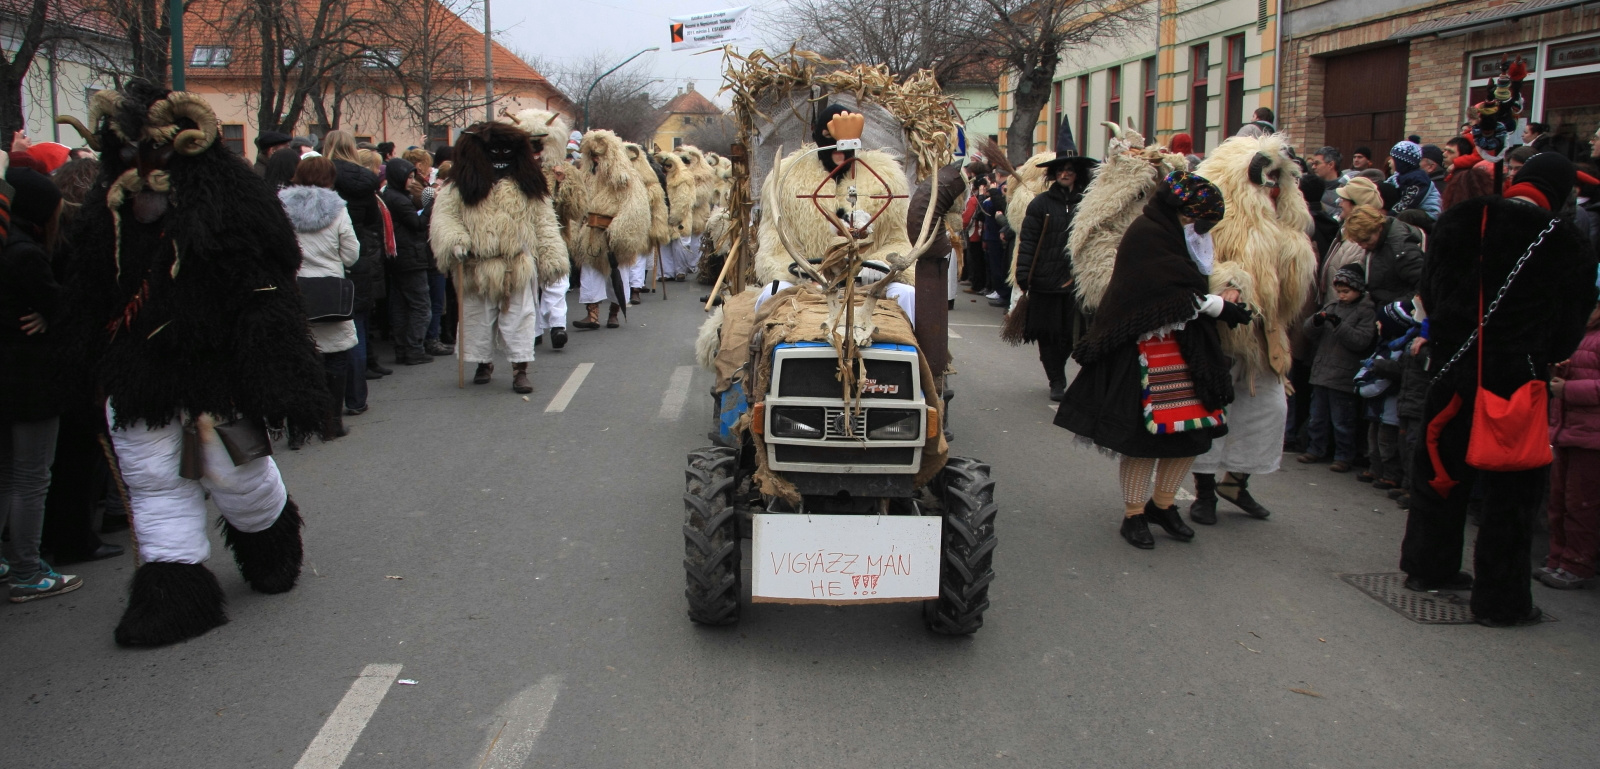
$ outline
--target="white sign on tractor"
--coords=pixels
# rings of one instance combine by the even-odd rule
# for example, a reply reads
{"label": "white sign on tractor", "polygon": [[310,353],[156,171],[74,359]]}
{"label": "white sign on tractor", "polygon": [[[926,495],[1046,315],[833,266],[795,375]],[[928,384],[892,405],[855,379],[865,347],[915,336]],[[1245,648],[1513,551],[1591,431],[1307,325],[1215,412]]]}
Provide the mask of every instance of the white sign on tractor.
{"label": "white sign on tractor", "polygon": [[758,603],[813,603],[836,604],[914,601],[938,597],[941,520],[936,516],[756,514],[753,521],[752,564],[752,601]]}

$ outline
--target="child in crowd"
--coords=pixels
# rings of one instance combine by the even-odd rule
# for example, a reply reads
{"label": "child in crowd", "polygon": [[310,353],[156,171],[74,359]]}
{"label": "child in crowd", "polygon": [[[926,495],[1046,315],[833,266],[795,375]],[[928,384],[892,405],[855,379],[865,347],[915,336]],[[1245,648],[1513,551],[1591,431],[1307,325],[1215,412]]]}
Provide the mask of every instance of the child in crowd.
{"label": "child in crowd", "polygon": [[1407,348],[1418,332],[1411,314],[1411,302],[1398,300],[1377,310],[1379,344],[1372,357],[1365,361],[1356,378],[1357,392],[1366,400],[1368,428],[1367,438],[1371,467],[1359,476],[1360,481],[1372,483],[1376,489],[1387,491],[1400,488],[1404,478],[1399,434],[1401,418],[1399,409],[1404,371],[1402,360]]}
{"label": "child in crowd", "polygon": [[1354,377],[1372,346],[1376,332],[1375,313],[1372,302],[1365,292],[1365,276],[1361,265],[1352,263],[1339,269],[1333,281],[1337,298],[1305,321],[1305,333],[1316,349],[1310,381],[1313,386],[1308,451],[1297,458],[1300,463],[1318,462],[1332,456],[1331,471],[1342,473],[1349,471],[1356,456],[1357,433],[1361,422],[1361,401],[1355,390]]}
{"label": "child in crowd", "polygon": [[1594,578],[1596,556],[1600,546],[1600,307],[1591,314],[1583,341],[1570,360],[1555,366],[1551,382],[1550,437],[1553,449],[1548,510],[1551,549],[1545,565],[1533,576],[1551,588],[1570,589],[1582,587]]}

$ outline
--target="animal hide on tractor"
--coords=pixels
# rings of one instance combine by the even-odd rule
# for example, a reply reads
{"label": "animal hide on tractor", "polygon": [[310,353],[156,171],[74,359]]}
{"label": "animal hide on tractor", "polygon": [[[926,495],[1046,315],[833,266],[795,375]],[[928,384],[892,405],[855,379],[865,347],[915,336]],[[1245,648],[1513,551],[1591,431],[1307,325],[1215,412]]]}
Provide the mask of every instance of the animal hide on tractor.
{"label": "animal hide on tractor", "polygon": [[665,191],[659,183],[656,175],[643,148],[636,144],[628,143],[624,147],[634,172],[644,181],[651,214],[648,236],[649,246],[653,248],[661,246],[673,237],[668,221]]}
{"label": "animal hide on tractor", "polygon": [[651,220],[650,203],[645,182],[630,163],[622,141],[611,131],[600,129],[587,133],[580,144],[581,162],[576,174],[585,186],[586,212],[584,220],[572,224],[576,231],[571,239],[574,244],[573,255],[580,262],[609,275],[612,258],[619,267],[629,267],[648,249]]}
{"label": "animal hide on tractor", "polygon": [[1183,155],[1167,153],[1158,147],[1145,147],[1145,139],[1135,131],[1105,123],[1113,132],[1106,160],[1099,165],[1075,214],[1068,242],[1073,258],[1074,288],[1084,312],[1092,315],[1109,284],[1115,265],[1118,248],[1127,229],[1140,214],[1160,180],[1173,171],[1188,168]]}
{"label": "animal hide on tractor", "polygon": [[1271,373],[1284,381],[1292,364],[1287,331],[1297,320],[1312,281],[1317,259],[1306,231],[1312,221],[1306,202],[1298,190],[1299,171],[1290,158],[1287,137],[1281,133],[1260,137],[1232,137],[1211,152],[1195,171],[1221,189],[1226,205],[1225,217],[1212,229],[1216,265],[1211,280],[1213,294],[1232,288],[1240,290],[1242,301],[1260,313],[1259,321],[1223,333],[1224,351],[1245,364],[1245,371],[1253,375]]}
{"label": "animal hide on tractor", "polygon": [[[1038,164],[1054,158],[1056,153],[1052,151],[1037,154],[1029,158],[1010,178],[1006,192],[1006,207],[1005,216],[1012,229],[1019,232],[1029,205],[1036,196],[1043,193],[1050,185],[1045,168],[1040,168]],[[1020,237],[1013,247],[1007,281],[1008,285],[1015,286],[1015,274],[1017,262],[1017,250],[1020,246]]]}
{"label": "animal hide on tractor", "polygon": [[[543,286],[565,278],[570,271],[567,253],[536,152],[527,133],[515,126],[499,122],[480,123],[463,132],[456,145],[452,180],[440,190],[435,200],[428,236],[439,270],[453,276],[458,266],[463,270],[463,290],[497,303],[506,301],[516,287],[537,277]],[[496,169],[494,147],[511,147],[510,168]]]}
{"label": "animal hide on tractor", "polygon": [[[785,157],[777,169],[767,175],[761,194],[766,213],[760,228],[755,266],[758,283],[790,279],[789,265],[794,264],[779,238],[777,216],[781,216],[781,226],[802,259],[822,259],[831,246],[843,240],[831,222],[816,206],[823,206],[834,212],[856,209],[872,214],[887,204],[886,210],[874,221],[859,248],[866,259],[889,261],[890,255],[910,255],[913,246],[907,235],[908,185],[897,155],[881,150],[862,150],[856,152],[856,163],[836,182],[818,159],[816,145],[806,145]],[[913,270],[903,271],[898,281],[913,284]],[[849,200],[853,189],[857,200],[853,206]],[[824,196],[814,201],[809,196],[815,193]],[[877,175],[859,166],[868,164]]]}
{"label": "animal hide on tractor", "polygon": [[703,233],[710,216],[715,184],[715,174],[707,164],[703,152],[689,144],[679,148],[686,167],[690,172],[695,182],[695,194],[692,220],[689,235],[699,236]]}
{"label": "animal hide on tractor", "polygon": [[657,158],[665,170],[667,182],[666,187],[666,201],[668,208],[668,225],[673,237],[682,237],[691,235],[693,210],[696,192],[695,181],[692,173],[685,164],[682,157],[675,153],[660,153]]}

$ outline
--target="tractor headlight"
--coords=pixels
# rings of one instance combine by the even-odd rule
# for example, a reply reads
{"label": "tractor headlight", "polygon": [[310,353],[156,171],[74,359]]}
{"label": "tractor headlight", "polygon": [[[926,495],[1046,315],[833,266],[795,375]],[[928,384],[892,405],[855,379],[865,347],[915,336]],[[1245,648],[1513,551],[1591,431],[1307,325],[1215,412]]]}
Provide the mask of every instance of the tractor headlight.
{"label": "tractor headlight", "polygon": [[816,407],[779,407],[772,410],[770,434],[775,437],[790,438],[814,439],[823,438],[826,422],[825,409]]}
{"label": "tractor headlight", "polygon": [[871,440],[913,440],[919,437],[921,432],[921,412],[916,410],[890,409],[869,409],[868,414],[867,437]]}

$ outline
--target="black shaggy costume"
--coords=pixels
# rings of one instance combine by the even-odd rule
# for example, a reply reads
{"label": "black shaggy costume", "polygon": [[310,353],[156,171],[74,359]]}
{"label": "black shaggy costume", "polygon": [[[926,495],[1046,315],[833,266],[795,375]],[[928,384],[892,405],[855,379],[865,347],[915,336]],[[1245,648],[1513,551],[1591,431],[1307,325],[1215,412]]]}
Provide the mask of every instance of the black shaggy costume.
{"label": "black shaggy costume", "polygon": [[[216,137],[216,119],[202,99],[134,80],[122,92],[102,91],[91,98],[91,126],[79,129],[102,154],[101,176],[88,193],[73,228],[70,273],[73,313],[64,330],[73,341],[75,364],[109,398],[114,411],[113,436],[143,435],[209,414],[221,423],[237,417],[283,431],[296,442],[323,432],[328,394],[295,280],[301,258],[293,228],[272,189]],[[119,645],[161,645],[196,636],[226,621],[223,592],[200,558],[169,557],[169,561],[148,560],[134,574],[128,607],[114,634]],[[249,584],[260,593],[280,593],[293,587],[301,566],[301,518],[293,500],[263,511],[272,523],[254,533],[234,529],[224,508],[223,536]],[[153,473],[178,485],[178,460],[148,452],[144,458],[119,457],[128,478],[129,462],[142,462],[137,475],[147,484]],[[137,503],[130,512],[145,551],[174,552],[163,537],[178,526],[141,530]],[[204,501],[195,509],[171,502],[162,512],[170,518],[175,509],[204,529]],[[285,496],[274,468],[261,487]],[[241,469],[272,460],[263,457],[236,463]],[[170,537],[194,542],[192,527]],[[207,467],[208,476],[233,469]]]}
{"label": "black shaggy costume", "polygon": [[[1475,482],[1481,480],[1486,496],[1476,546],[1471,607],[1481,621],[1504,626],[1536,617],[1530,590],[1532,517],[1539,512],[1548,478],[1546,467],[1516,472],[1488,472],[1469,467],[1465,460],[1478,381],[1475,344],[1428,390],[1423,426],[1439,423],[1441,432],[1426,441],[1438,450],[1444,474],[1456,483],[1442,495],[1431,484],[1438,476],[1427,444],[1415,451],[1411,510],[1402,547],[1401,568],[1424,588],[1457,584],[1463,550],[1465,516]],[[1549,381],[1549,366],[1568,359],[1581,340],[1596,299],[1596,257],[1590,246],[1569,223],[1559,223],[1533,252],[1484,330],[1483,385],[1503,398],[1533,379]],[[1431,358],[1442,366],[1468,339],[1478,325],[1480,273],[1487,307],[1519,258],[1553,218],[1549,212],[1526,202],[1489,196],[1468,200],[1445,212],[1433,230],[1418,292],[1429,317]],[[1441,417],[1457,395],[1461,399],[1458,413]]]}

